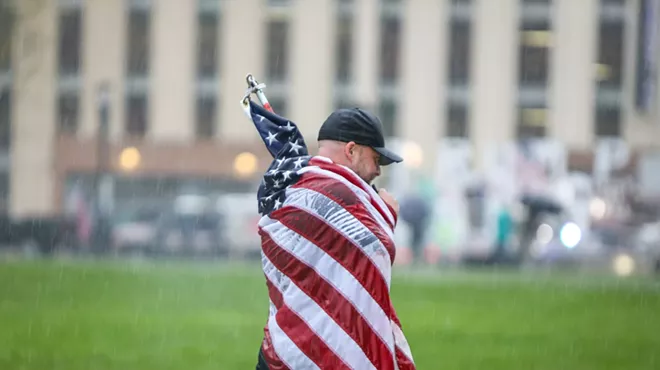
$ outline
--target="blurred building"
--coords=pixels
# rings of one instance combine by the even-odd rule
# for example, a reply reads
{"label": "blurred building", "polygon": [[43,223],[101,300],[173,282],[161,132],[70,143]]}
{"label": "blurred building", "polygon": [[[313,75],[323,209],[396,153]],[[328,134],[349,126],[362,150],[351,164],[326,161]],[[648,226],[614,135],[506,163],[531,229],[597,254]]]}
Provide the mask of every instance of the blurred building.
{"label": "blurred building", "polygon": [[[588,155],[601,138],[620,138],[638,151],[660,147],[659,40],[660,16],[656,0],[144,0],[19,0],[16,13],[4,6],[0,18],[0,190],[13,215],[57,212],[63,208],[65,191],[77,179],[91,179],[99,169],[111,170],[117,178],[114,195],[127,198],[193,186],[223,189],[240,188],[270,161],[239,105],[248,72],[269,85],[266,90],[276,111],[300,124],[311,145],[315,140],[316,129],[333,108],[356,104],[378,112],[389,135],[420,145],[423,154],[422,169],[435,170],[438,143],[446,137],[469,143],[475,153],[475,166],[482,167],[489,147],[523,138],[545,137],[564,144],[571,153]],[[108,151],[99,150],[99,87],[108,86]],[[107,158],[107,168],[98,158]]]}

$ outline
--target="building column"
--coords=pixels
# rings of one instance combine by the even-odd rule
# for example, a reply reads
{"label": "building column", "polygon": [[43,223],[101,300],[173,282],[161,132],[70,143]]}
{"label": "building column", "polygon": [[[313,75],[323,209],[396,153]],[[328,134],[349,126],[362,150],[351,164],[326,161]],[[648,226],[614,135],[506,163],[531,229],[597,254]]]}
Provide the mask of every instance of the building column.
{"label": "building column", "polygon": [[478,169],[483,169],[486,157],[497,146],[513,139],[516,120],[515,110],[517,95],[518,45],[519,9],[518,0],[477,0],[473,5],[474,32],[472,43],[472,63],[470,75],[474,77],[472,81],[472,99],[470,121],[471,135],[473,139],[475,164]]}
{"label": "building column", "polygon": [[54,100],[57,83],[56,73],[57,37],[56,27],[57,1],[29,2],[19,0],[20,16],[16,24],[16,43],[14,65],[11,154],[10,214],[15,217],[51,214],[54,210],[54,196],[55,174],[53,163],[53,151],[55,128],[56,106]]}
{"label": "building column", "polygon": [[291,83],[288,95],[290,108],[288,118],[296,122],[310,147],[315,146],[317,134],[320,126],[330,113],[333,106],[334,60],[336,19],[336,0],[317,0],[315,1],[295,1],[291,19],[291,62],[290,69]]}
{"label": "building column", "polygon": [[124,69],[126,54],[127,22],[125,5],[123,1],[109,0],[97,0],[85,3],[82,19],[82,56],[83,60],[81,73],[83,88],[81,96],[81,123],[79,132],[80,136],[88,138],[95,137],[99,126],[97,103],[97,91],[101,83],[105,82],[109,83],[111,107],[109,122],[111,138],[119,138],[123,132],[124,122]]}
{"label": "building column", "polygon": [[379,78],[378,74],[379,68],[380,26],[380,11],[379,0],[361,0],[355,3],[355,19],[354,17],[355,33],[353,47],[354,62],[353,67],[353,82],[355,103],[359,106],[371,111],[377,114],[377,106],[379,99],[378,93],[379,89]]}
{"label": "building column", "polygon": [[593,143],[594,131],[595,77],[595,62],[597,58],[599,5],[597,0],[557,0],[552,24],[553,34],[553,46],[551,50],[550,76],[549,127],[549,136],[565,145],[567,150],[588,150]]}
{"label": "building column", "polygon": [[[641,4],[640,0],[629,0],[625,6],[624,43],[624,82],[622,94],[624,98],[621,120],[623,137],[631,148],[640,149],[653,148],[660,149],[660,74],[658,74],[658,89],[656,93],[657,106],[648,113],[640,114],[635,107],[637,68],[638,18],[638,14]],[[660,48],[656,48],[658,53],[658,60],[660,60]],[[660,28],[660,21],[657,26]]]}
{"label": "building column", "polygon": [[400,119],[400,132],[404,141],[410,141],[420,146],[423,152],[421,167],[425,172],[431,174],[436,168],[437,151],[446,104],[447,56],[448,30],[447,21],[449,8],[445,2],[421,0],[410,0],[406,2],[402,26],[402,45],[401,52],[402,64],[401,89],[404,93],[400,95],[401,112]]}
{"label": "building column", "polygon": [[[255,129],[241,108],[240,101],[247,88],[245,78],[248,73],[252,73],[258,80],[262,81],[264,77],[265,40],[266,36],[264,24],[266,2],[262,0],[241,0],[239,1],[226,1],[222,3],[221,35],[223,48],[220,52],[221,60],[220,79],[221,89],[219,110],[220,124],[219,136],[224,140],[244,139],[251,140],[258,140]],[[243,31],[237,33],[237,29]],[[264,81],[268,86],[268,81]]]}
{"label": "building column", "polygon": [[152,71],[150,83],[150,119],[149,137],[153,139],[171,141],[191,140],[194,136],[195,129],[194,95],[194,83],[196,79],[196,59],[197,1],[165,0],[158,0],[153,5],[153,20],[152,33],[153,47],[151,61]]}

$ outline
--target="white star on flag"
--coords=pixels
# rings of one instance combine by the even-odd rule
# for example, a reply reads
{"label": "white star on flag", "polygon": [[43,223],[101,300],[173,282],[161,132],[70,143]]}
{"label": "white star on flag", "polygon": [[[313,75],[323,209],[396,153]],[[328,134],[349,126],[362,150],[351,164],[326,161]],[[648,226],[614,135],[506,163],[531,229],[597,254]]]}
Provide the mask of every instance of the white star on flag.
{"label": "white star on flag", "polygon": [[295,152],[297,156],[298,154],[299,156],[299,150],[303,148],[303,146],[298,144],[298,140],[294,141],[296,142],[291,143],[291,150],[290,148],[289,152]]}
{"label": "white star on flag", "polygon": [[265,172],[257,192],[259,208],[258,210],[261,215],[267,215],[275,209],[281,207],[286,203],[287,189],[297,182],[300,177],[298,170],[306,166],[310,156],[303,137],[295,122],[267,111],[264,107],[251,101],[242,102],[245,111],[251,119],[257,129],[259,134],[269,153],[273,157],[273,161]]}
{"label": "white star on flag", "polygon": [[268,144],[271,145],[272,145],[273,141],[276,140],[277,133],[273,133],[269,131],[268,135],[266,139],[268,140]]}

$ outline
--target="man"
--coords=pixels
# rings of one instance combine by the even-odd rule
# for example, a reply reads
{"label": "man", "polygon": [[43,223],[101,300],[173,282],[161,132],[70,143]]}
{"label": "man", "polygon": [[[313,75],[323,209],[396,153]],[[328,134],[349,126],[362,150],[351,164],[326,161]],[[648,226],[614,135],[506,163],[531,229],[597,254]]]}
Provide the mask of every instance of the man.
{"label": "man", "polygon": [[399,218],[405,222],[409,226],[410,234],[410,246],[413,252],[413,263],[419,263],[423,262],[423,253],[425,238],[425,234],[429,221],[431,215],[431,211],[427,201],[419,194],[413,193],[409,193],[403,200],[400,207]]}
{"label": "man", "polygon": [[506,250],[513,231],[513,220],[508,205],[502,205],[497,215],[497,228],[495,246],[491,259],[491,263],[499,263],[504,262],[507,256],[506,254]]}
{"label": "man", "polygon": [[266,279],[270,303],[269,315],[256,369],[415,369],[411,353],[390,298],[391,267],[395,256],[393,230],[397,220],[398,204],[386,190],[375,191],[370,184],[380,173],[380,166],[402,161],[401,157],[385,148],[381,124],[377,117],[361,109],[341,109],[331,114],[323,124],[318,134],[319,152],[317,156],[309,156],[303,137],[293,123],[268,111],[248,100],[243,105],[274,159],[263,179],[258,191],[260,219],[259,230],[262,242],[262,266]]}

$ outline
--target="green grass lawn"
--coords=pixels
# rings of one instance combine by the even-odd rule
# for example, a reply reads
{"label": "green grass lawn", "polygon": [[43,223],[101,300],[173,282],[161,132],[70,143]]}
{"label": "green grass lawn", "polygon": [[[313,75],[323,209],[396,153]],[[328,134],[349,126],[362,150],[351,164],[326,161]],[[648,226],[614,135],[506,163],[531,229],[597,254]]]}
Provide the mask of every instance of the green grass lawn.
{"label": "green grass lawn", "polygon": [[[37,262],[0,262],[0,369],[78,370],[89,369],[253,369],[267,313],[266,289],[259,268],[221,264],[201,263],[59,262]],[[444,273],[436,276],[398,273],[394,278],[393,297],[419,369],[660,369],[660,286],[657,282],[638,280],[617,281],[609,278],[565,277],[531,277],[527,274],[507,273]]]}

